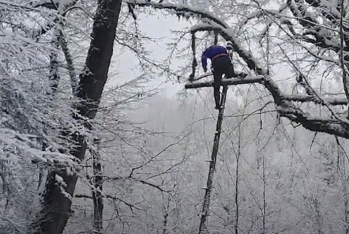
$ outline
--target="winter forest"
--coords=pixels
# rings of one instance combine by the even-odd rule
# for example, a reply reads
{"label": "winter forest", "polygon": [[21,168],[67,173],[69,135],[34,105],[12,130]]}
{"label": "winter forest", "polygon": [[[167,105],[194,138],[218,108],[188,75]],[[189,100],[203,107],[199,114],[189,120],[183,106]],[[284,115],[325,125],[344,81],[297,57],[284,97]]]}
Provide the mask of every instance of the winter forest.
{"label": "winter forest", "polygon": [[[0,0],[0,234],[144,234],[211,234],[338,233],[349,234],[349,111],[349,0],[91,0]],[[248,75],[243,78],[222,79],[224,108],[215,111],[211,72],[204,73],[199,60],[203,50],[213,44],[225,46],[228,42],[233,46],[232,61],[236,73]],[[190,75],[197,79],[188,82]]]}

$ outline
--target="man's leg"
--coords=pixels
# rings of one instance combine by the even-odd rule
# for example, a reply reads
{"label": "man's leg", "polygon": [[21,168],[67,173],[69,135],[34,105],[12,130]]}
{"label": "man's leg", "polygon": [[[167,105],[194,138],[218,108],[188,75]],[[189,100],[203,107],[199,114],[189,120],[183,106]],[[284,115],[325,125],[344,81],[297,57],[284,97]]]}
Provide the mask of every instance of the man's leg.
{"label": "man's leg", "polygon": [[215,108],[216,110],[220,109],[220,85],[222,77],[222,74],[216,71],[215,73],[214,71],[214,85],[213,83],[214,91]]}
{"label": "man's leg", "polygon": [[234,67],[230,59],[228,61],[228,58],[225,62],[225,77],[226,79],[234,77],[236,77],[234,70]]}
{"label": "man's leg", "polygon": [[225,78],[232,78],[232,77],[236,78],[240,78],[242,79],[246,77],[248,75],[246,74],[241,72],[237,73],[235,73],[233,64],[229,60],[229,65],[226,61],[225,64],[226,64],[225,67],[225,74],[224,72]]}

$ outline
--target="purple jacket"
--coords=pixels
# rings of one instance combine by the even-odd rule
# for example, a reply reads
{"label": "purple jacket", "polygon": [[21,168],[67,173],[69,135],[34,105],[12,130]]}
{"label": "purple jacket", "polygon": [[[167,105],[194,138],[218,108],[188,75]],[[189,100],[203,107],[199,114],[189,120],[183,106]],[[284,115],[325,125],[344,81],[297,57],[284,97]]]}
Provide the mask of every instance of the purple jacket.
{"label": "purple jacket", "polygon": [[207,59],[210,59],[212,62],[212,58],[219,54],[225,53],[228,54],[227,49],[225,47],[216,45],[211,45],[213,46],[208,47],[203,53],[201,58],[202,66],[205,71],[207,70]]}

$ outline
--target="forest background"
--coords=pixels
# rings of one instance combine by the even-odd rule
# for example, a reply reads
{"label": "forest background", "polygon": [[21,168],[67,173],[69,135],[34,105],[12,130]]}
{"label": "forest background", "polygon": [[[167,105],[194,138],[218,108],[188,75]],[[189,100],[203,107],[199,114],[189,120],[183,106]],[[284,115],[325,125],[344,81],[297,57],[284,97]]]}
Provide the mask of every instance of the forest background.
{"label": "forest background", "polygon": [[[230,80],[223,122],[207,226],[204,233],[349,233],[348,149],[346,142],[349,137],[348,104],[348,74],[349,28],[347,12],[349,2],[344,0],[231,1],[217,0],[166,1],[120,0],[67,0],[53,1],[1,0],[0,47],[0,71],[1,107],[0,116],[0,233],[70,234],[85,233],[197,233],[199,229],[208,171],[218,113],[214,108],[212,88],[184,89],[193,68],[197,77],[203,73],[200,64],[201,50],[214,43],[217,34],[219,44],[224,45],[229,41],[233,44],[233,61],[235,70],[249,74],[244,80]],[[210,86],[211,76],[197,82],[197,86]],[[193,67],[194,56],[199,64]]]}

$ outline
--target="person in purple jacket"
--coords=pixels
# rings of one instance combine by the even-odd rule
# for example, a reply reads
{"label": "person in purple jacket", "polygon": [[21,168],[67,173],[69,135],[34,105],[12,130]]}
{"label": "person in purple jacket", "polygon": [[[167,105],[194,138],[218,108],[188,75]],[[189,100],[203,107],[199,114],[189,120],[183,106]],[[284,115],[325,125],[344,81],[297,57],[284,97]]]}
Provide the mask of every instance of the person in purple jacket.
{"label": "person in purple jacket", "polygon": [[225,78],[231,78],[236,75],[234,73],[234,68],[229,55],[227,51],[232,49],[228,44],[227,48],[222,46],[216,45],[212,45],[205,50],[202,54],[201,59],[202,65],[204,72],[207,72],[207,59],[211,59],[211,65],[213,70],[214,82],[213,86],[214,90],[215,109],[219,110],[221,108],[220,99],[220,86],[223,74],[225,75]]}

